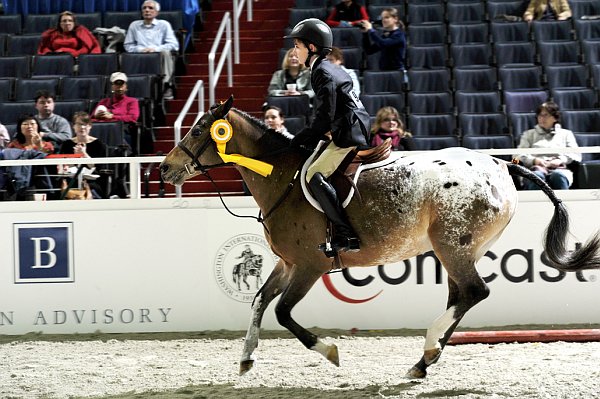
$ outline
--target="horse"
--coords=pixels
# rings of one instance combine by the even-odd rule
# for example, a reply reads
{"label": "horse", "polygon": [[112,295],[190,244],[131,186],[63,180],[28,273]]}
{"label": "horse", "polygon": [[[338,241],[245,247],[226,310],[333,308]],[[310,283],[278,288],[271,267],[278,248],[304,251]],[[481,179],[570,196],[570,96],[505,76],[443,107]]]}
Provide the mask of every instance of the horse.
{"label": "horse", "polygon": [[[388,165],[363,171],[355,185],[361,196],[354,196],[345,209],[361,241],[361,251],[339,254],[344,267],[363,267],[398,262],[432,250],[446,269],[449,290],[446,310],[427,330],[422,358],[407,372],[407,377],[415,379],[425,378],[429,366],[437,362],[449,338],[467,311],[489,295],[489,289],[474,266],[501,235],[514,214],[518,199],[512,176],[520,176],[535,182],[554,204],[554,213],[546,231],[543,244],[550,267],[569,272],[600,268],[600,231],[575,251],[567,251],[566,244],[570,218],[564,205],[548,185],[524,167],[464,148],[450,148],[441,150],[400,157]],[[308,203],[297,179],[298,171],[307,157],[305,153],[290,149],[290,141],[243,111],[233,108],[233,96],[203,115],[176,147],[171,150],[159,167],[164,181],[180,186],[188,179],[233,160],[260,209],[265,236],[272,250],[280,259],[254,298],[250,325],[245,338],[239,372],[241,376],[254,367],[254,351],[258,345],[260,326],[265,309],[278,296],[275,312],[278,323],[289,330],[307,348],[317,352],[339,367],[339,356],[336,344],[326,344],[291,318],[291,311],[321,276],[332,270],[332,261],[316,248],[324,241],[327,225],[326,216]],[[255,173],[251,161],[268,163],[273,167],[270,175]]]}
{"label": "horse", "polygon": [[241,281],[245,284],[247,290],[250,290],[250,286],[247,281],[248,276],[252,276],[255,277],[256,283],[256,289],[259,289],[260,285],[262,282],[262,267],[263,259],[262,255],[258,254],[251,257],[235,265],[233,269],[232,274],[233,282],[237,284],[238,290],[241,290]]}

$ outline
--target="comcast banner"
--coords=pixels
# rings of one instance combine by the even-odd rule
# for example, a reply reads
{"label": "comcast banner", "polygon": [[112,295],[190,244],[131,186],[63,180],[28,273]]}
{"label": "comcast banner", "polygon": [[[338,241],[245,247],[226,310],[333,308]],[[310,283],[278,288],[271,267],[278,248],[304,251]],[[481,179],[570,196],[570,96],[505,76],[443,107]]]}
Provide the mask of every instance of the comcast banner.
{"label": "comcast banner", "polygon": [[[1,211],[0,238],[3,250],[0,255],[0,334],[119,332],[193,331],[226,329],[243,330],[248,326],[252,298],[278,262],[264,238],[261,225],[253,220],[235,218],[227,213],[216,198],[125,200],[4,203]],[[542,234],[552,215],[553,205],[538,193],[521,193],[522,199],[515,217],[501,238],[478,264],[478,270],[491,289],[491,296],[472,310],[462,322],[462,326],[498,326],[512,324],[600,323],[600,313],[595,305],[600,302],[599,271],[570,274],[560,273],[544,265],[541,243]],[[432,252],[399,263],[367,268],[354,268],[328,275],[319,281],[292,313],[305,327],[378,329],[393,328],[426,328],[445,308],[447,292],[445,271]],[[561,192],[572,217],[572,239],[569,245],[573,248],[599,228],[600,199],[595,191]],[[258,209],[250,197],[225,199],[237,214],[258,215]],[[273,305],[266,311],[263,328],[281,329],[274,318]]]}

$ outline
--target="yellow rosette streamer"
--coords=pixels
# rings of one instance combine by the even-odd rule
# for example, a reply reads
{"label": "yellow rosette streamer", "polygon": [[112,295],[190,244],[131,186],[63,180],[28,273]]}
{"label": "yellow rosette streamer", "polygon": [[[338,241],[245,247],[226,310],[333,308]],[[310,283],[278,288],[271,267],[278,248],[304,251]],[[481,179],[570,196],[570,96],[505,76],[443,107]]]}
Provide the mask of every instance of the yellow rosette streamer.
{"label": "yellow rosette streamer", "polygon": [[241,154],[226,154],[226,144],[233,136],[233,130],[231,125],[226,119],[219,119],[213,123],[210,130],[211,138],[215,141],[219,155],[224,162],[237,164],[255,172],[265,177],[269,176],[273,170],[273,166],[267,163],[240,155]]}

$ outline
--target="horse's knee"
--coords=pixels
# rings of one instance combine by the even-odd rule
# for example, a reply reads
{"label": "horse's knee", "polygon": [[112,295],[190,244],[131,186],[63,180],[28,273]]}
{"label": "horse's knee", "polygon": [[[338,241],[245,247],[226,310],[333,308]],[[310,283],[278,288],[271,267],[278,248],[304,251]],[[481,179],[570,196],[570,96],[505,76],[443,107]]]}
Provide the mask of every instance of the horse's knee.
{"label": "horse's knee", "polygon": [[275,308],[275,312],[276,318],[279,324],[285,327],[286,326],[288,325],[290,320],[291,320],[291,314],[290,309],[286,306],[281,304],[281,302],[280,301]]}

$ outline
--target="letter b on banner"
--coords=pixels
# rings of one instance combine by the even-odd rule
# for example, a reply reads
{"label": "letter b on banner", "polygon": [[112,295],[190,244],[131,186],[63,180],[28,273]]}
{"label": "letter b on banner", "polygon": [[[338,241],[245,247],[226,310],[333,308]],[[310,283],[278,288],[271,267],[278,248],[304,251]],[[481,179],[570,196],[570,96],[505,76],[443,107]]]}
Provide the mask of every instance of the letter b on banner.
{"label": "letter b on banner", "polygon": [[43,282],[73,282],[73,246],[72,223],[40,223],[38,224],[14,224],[15,255],[15,282],[20,283]]}

